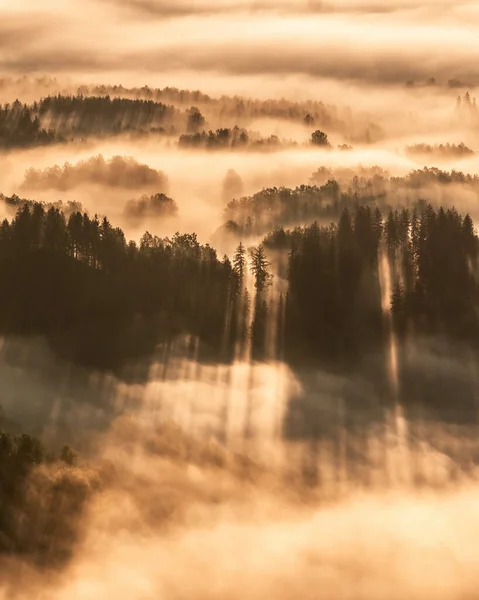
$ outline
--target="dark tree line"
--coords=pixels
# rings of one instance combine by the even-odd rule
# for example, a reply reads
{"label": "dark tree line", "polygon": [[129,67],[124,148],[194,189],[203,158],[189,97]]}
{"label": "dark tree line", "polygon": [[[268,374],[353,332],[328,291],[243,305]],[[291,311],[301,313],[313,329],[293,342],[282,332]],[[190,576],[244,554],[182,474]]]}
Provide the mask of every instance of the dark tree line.
{"label": "dark tree line", "polygon": [[[265,138],[236,126],[232,128],[223,127],[213,131],[205,131],[206,119],[199,109],[193,106],[183,111],[173,106],[151,100],[120,98],[105,96],[79,96],[58,95],[47,97],[30,105],[23,104],[18,101],[0,107],[0,146],[5,148],[22,146],[39,145],[93,136],[128,134],[164,134],[173,135],[183,132],[179,138],[179,147],[206,148],[244,147],[267,148],[276,148],[281,146],[281,142],[276,135]],[[44,127],[42,123],[48,123],[48,128]]]}
{"label": "dark tree line", "polygon": [[272,149],[295,144],[290,141],[281,140],[274,134],[265,139],[258,134],[239,127],[221,127],[215,130],[204,130],[207,125],[205,117],[197,107],[193,106],[183,111],[173,106],[150,100],[115,98],[108,96],[76,96],[58,95],[47,97],[30,105],[23,104],[18,101],[0,107],[0,147],[9,148],[23,146],[40,145],[95,136],[127,134],[146,135],[153,134],[180,135],[178,141],[179,147],[198,148],[239,148]]}
{"label": "dark tree line", "polygon": [[[246,249],[240,244],[232,262],[226,256],[221,261],[212,247],[200,244],[195,234],[176,234],[170,239],[161,239],[146,232],[138,244],[126,240],[122,230],[111,225],[107,217],[101,218],[72,210],[68,217],[57,207],[19,200],[16,215],[11,221],[5,218],[0,227],[0,277],[9,284],[0,289],[0,331],[4,333],[46,335],[52,346],[66,358],[93,367],[118,370],[127,362],[142,357],[150,359],[159,343],[168,343],[179,335],[192,335],[201,341],[202,357],[228,361],[244,351],[251,337],[258,356],[263,357],[267,316],[267,291],[271,278],[263,246],[252,249],[250,260]],[[164,194],[141,198],[133,207],[142,216],[146,208],[174,213],[175,203]],[[248,271],[254,275],[255,289],[253,312],[246,282]]]}
{"label": "dark tree line", "polygon": [[[250,146],[267,149],[276,148],[282,145],[295,145],[292,141],[279,140],[274,134],[267,138],[247,132],[244,128],[256,119],[273,118],[301,121],[307,128],[319,124],[329,130],[340,130],[351,141],[367,142],[376,140],[381,134],[377,126],[370,124],[365,130],[357,128],[353,122],[346,124],[316,107],[313,113],[300,105],[285,102],[282,108],[275,102],[256,103],[240,99],[218,99],[218,110],[214,110],[211,103],[201,104],[201,109],[193,105],[186,109],[157,100],[133,97],[102,95],[87,95],[80,93],[76,95],[59,94],[43,98],[28,105],[17,100],[0,108],[0,147],[8,148],[22,146],[38,145],[96,136],[128,134],[137,136],[158,135],[180,135],[179,142],[181,146],[198,147],[239,147]],[[330,146],[326,135],[319,129],[312,133],[311,141],[313,145],[326,147]],[[218,129],[205,130],[210,119]],[[206,115],[201,112],[205,109],[210,110]]]}
{"label": "dark tree line", "polygon": [[391,304],[394,328],[398,341],[397,374],[399,399],[412,415],[423,415],[433,411],[444,419],[464,422],[477,422],[477,387],[475,375],[479,346],[479,315],[477,309],[479,298],[477,259],[479,247],[472,220],[469,215],[462,216],[454,209],[436,209],[428,205],[420,211],[405,210],[390,212],[385,224],[385,241],[392,277],[392,291]]}
{"label": "dark tree line", "polygon": [[47,334],[53,346],[68,358],[102,368],[116,368],[129,358],[151,355],[157,344],[182,333],[196,335],[215,352],[219,352],[222,345],[232,269],[228,261],[219,261],[212,247],[200,245],[195,234],[177,234],[171,239],[160,239],[146,232],[139,245],[126,241],[123,231],[112,226],[107,218],[89,217],[86,213],[74,212],[68,218],[57,208],[25,203],[20,207],[13,221],[4,220],[0,228],[0,278],[9,284],[0,290],[0,329],[4,332],[31,334]]}
{"label": "dark tree line", "polygon": [[[288,279],[287,295],[278,303],[285,306],[283,319],[277,320],[277,355],[292,365],[302,383],[303,393],[291,401],[285,420],[285,437],[311,438],[312,449],[320,436],[330,434],[338,422],[334,412],[343,407],[343,425],[359,434],[399,401],[408,419],[430,419],[454,423],[477,423],[477,361],[479,357],[479,311],[478,258],[479,242],[470,215],[461,216],[455,209],[434,208],[427,204],[413,209],[390,210],[381,214],[380,208],[361,205],[343,211],[338,222],[327,226],[311,225],[290,230],[278,227],[263,241],[269,255],[289,255],[289,266],[279,274]],[[321,392],[324,373],[336,376],[340,382],[332,393]]]}
{"label": "dark tree line", "polygon": [[406,147],[406,152],[411,155],[420,155],[418,156],[428,155],[444,159],[449,159],[455,157],[462,157],[474,155],[474,151],[463,144],[465,143],[455,144],[449,144],[451,143],[430,145],[430,144],[421,143]]}
{"label": "dark tree line", "polygon": [[[319,227],[317,223],[291,230],[278,228],[264,239],[269,252],[289,253],[288,284],[284,323],[284,344],[281,355],[298,369],[309,366],[351,376],[355,373],[364,373],[369,384],[379,385],[377,396],[382,401],[399,401],[415,416],[432,413],[443,420],[477,420],[477,384],[474,373],[479,351],[479,315],[478,258],[479,243],[470,215],[461,216],[455,209],[434,209],[430,204],[416,209],[389,210],[384,216],[378,208],[359,205],[352,211],[344,210],[337,225]],[[396,357],[392,365],[391,346],[394,342]],[[361,407],[353,402],[348,408],[357,410]],[[390,297],[385,296],[388,292],[387,279],[390,279]]]}
{"label": "dark tree line", "polygon": [[[67,217],[59,208],[23,201],[12,221],[4,220],[0,232],[0,334],[40,334],[46,336],[55,351],[75,363],[124,374],[122,367],[141,358],[147,360],[181,335],[199,340],[199,360],[229,361],[245,356],[260,361],[275,358],[287,361],[302,382],[305,393],[291,401],[284,424],[284,436],[311,439],[313,465],[315,440],[331,433],[339,422],[322,411],[326,405],[336,410],[339,397],[344,408],[342,425],[358,435],[398,399],[410,415],[432,413],[444,420],[477,420],[476,389],[473,367],[479,354],[479,291],[477,282],[479,241],[470,216],[426,205],[420,208],[382,211],[377,207],[361,204],[343,210],[338,221],[325,227],[315,223],[290,230],[278,227],[257,247],[247,248],[240,242],[232,257],[219,260],[213,247],[200,244],[194,234],[178,234],[164,240],[145,232],[139,244],[127,242],[122,231],[108,221],[75,210]],[[39,443],[27,437],[11,438],[0,433],[0,501],[0,543],[27,553],[44,547],[60,497],[75,516],[81,508],[86,491],[78,482],[63,490],[63,483],[52,489],[39,468],[32,470],[36,464],[51,468],[52,460]],[[312,374],[330,374],[345,383],[335,386],[332,400],[324,399]],[[24,491],[26,485],[40,486],[46,503],[35,504]],[[390,349],[394,337],[397,342],[396,374],[391,378]],[[58,540],[67,548],[75,532],[66,528]],[[283,284],[281,295],[272,287],[273,275]],[[28,523],[35,541],[16,523]],[[65,449],[62,460],[69,463],[75,457]],[[390,298],[385,282],[387,272],[391,281]]]}
{"label": "dark tree line", "polygon": [[38,112],[34,111],[31,107],[21,103],[17,100],[12,104],[7,104],[0,107],[0,148],[25,147],[39,145],[44,145],[64,140],[54,129],[42,127]]}
{"label": "dark tree line", "polygon": [[380,287],[381,256],[386,258],[392,283],[391,307],[397,332],[402,335],[444,335],[476,345],[479,331],[477,270],[478,241],[470,215],[462,216],[454,209],[434,209],[430,204],[418,209],[391,210],[384,216],[378,207],[358,205],[353,211],[344,209],[337,224],[320,227],[317,223],[289,230],[278,227],[264,239],[265,247],[271,251],[289,252],[287,311],[286,324],[289,328],[286,339],[286,353],[296,354],[303,347],[302,360],[318,356],[334,362],[345,353],[360,356],[366,347],[381,342],[384,326]]}
{"label": "dark tree line", "polygon": [[74,139],[82,139],[89,136],[128,134],[146,135],[151,134],[163,134],[174,135],[179,131],[189,131],[193,133],[205,124],[204,116],[194,107],[183,111],[173,106],[150,100],[119,98],[112,98],[106,96],[59,95],[49,96],[29,105],[23,104],[17,100],[12,104],[7,104],[0,107],[0,147],[7,148],[46,144]]}
{"label": "dark tree line", "polygon": [[[477,350],[479,324],[477,308],[478,292],[476,281],[478,242],[470,216],[426,205],[414,210],[390,210],[383,215],[378,207],[359,204],[342,212],[338,221],[327,226],[313,225],[287,230],[279,226],[260,245],[249,249],[240,243],[231,261],[227,256],[220,260],[212,247],[200,244],[194,234],[176,234],[168,240],[145,233],[138,244],[126,240],[122,230],[113,226],[108,220],[74,210],[68,217],[58,208],[23,202],[12,221],[4,220],[0,228],[0,278],[6,283],[0,290],[0,333],[45,334],[54,348],[69,359],[94,367],[118,370],[129,360],[151,357],[160,343],[167,343],[180,335],[191,335],[200,340],[201,357],[229,361],[250,346],[254,360],[281,356],[294,365],[326,366],[341,373],[353,369],[371,354],[385,355],[389,340],[389,326],[384,304],[384,260],[391,280],[391,304],[394,328],[400,341],[438,335]],[[280,299],[270,293],[273,274],[287,284]],[[169,199],[160,195],[152,200],[169,205]]]}
{"label": "dark tree line", "polygon": [[381,346],[383,334],[378,262],[382,233],[382,217],[379,209],[372,209],[368,206],[358,206],[352,214],[345,208],[337,224],[320,228],[316,222],[310,226],[289,231],[278,229],[266,239],[269,248],[289,248],[288,291],[286,302],[285,331],[285,357],[293,362],[305,364],[325,364],[341,370],[358,360],[364,352]]}
{"label": "dark tree line", "polygon": [[181,112],[173,106],[150,100],[134,100],[123,98],[111,98],[107,96],[68,96],[59,95],[45,98],[33,104],[31,108],[32,113],[42,119],[47,117],[57,131],[65,135],[115,134],[133,131],[165,131],[157,128],[172,125],[181,119]]}
{"label": "dark tree line", "polygon": [[420,331],[427,333],[441,332],[475,341],[479,332],[476,307],[478,290],[476,281],[478,242],[470,216],[461,217],[455,209],[433,209],[429,204],[422,212],[403,210],[389,213],[385,226],[386,243],[394,278],[394,290],[392,300],[392,307],[398,330],[402,333],[413,329],[416,334]]}
{"label": "dark tree line", "polygon": [[[74,95],[54,79],[42,78],[34,80],[24,79],[15,81],[0,78],[0,88],[14,86],[19,97],[40,93],[48,97],[28,107],[32,120],[37,116],[42,117],[38,112],[44,101],[49,118],[47,128],[57,129],[56,134],[68,137],[107,134],[128,133],[134,135],[164,134],[169,135],[185,132],[193,133],[204,130],[205,121],[211,122],[213,127],[250,127],[253,122],[259,119],[276,119],[299,123],[310,129],[318,127],[347,136],[350,142],[368,143],[378,140],[383,134],[381,128],[367,118],[357,118],[349,107],[341,108],[318,101],[297,102],[285,99],[256,100],[237,96],[225,96],[214,98],[198,91],[185,90],[169,87],[162,89],[155,89],[145,86],[138,88],[129,88],[119,85],[80,86]],[[190,115],[193,111],[202,115],[195,127],[191,127]],[[73,129],[67,121],[68,113],[71,118]]]}

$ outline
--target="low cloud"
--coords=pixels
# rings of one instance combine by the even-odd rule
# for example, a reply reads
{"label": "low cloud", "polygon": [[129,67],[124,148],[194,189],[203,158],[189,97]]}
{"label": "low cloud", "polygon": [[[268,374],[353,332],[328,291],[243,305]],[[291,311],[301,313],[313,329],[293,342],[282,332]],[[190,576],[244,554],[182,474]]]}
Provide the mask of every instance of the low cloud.
{"label": "low cloud", "polygon": [[424,80],[432,76],[444,83],[455,77],[471,84],[477,82],[476,64],[479,53],[478,37],[479,15],[467,2],[460,5],[447,1],[425,4],[417,12],[412,2],[405,1],[385,7],[376,2],[307,2],[301,3],[243,2],[181,2],[145,0],[131,0],[120,3],[115,0],[88,1],[81,10],[73,2],[66,2],[61,10],[52,0],[43,9],[35,9],[34,17],[26,11],[9,11],[0,27],[4,46],[8,49],[0,59],[0,70],[20,74],[27,72],[71,73],[80,76],[97,73],[106,75],[143,72],[147,78],[183,71],[211,74],[284,76],[305,74],[317,79],[325,78],[375,84],[403,84],[408,80]]}
{"label": "low cloud", "polygon": [[397,13],[421,12],[430,9],[432,5],[438,10],[447,10],[459,5],[448,0],[444,0],[437,2],[422,3],[419,8],[416,2],[404,0],[386,5],[378,0],[333,0],[327,1],[321,0],[205,0],[200,2],[192,0],[101,0],[106,4],[111,4],[121,9],[127,10],[138,16],[166,18],[199,15],[250,13],[302,14],[368,14],[375,15]]}

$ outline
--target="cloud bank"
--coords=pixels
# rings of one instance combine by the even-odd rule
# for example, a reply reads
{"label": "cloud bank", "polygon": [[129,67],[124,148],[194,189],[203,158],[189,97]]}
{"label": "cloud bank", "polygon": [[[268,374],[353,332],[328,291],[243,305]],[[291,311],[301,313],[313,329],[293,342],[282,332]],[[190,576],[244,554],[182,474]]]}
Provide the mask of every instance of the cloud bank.
{"label": "cloud bank", "polygon": [[0,58],[0,70],[13,75],[28,72],[110,77],[142,73],[145,79],[165,77],[180,71],[204,73],[205,80],[214,75],[279,77],[302,74],[314,79],[332,79],[379,85],[403,84],[408,80],[423,80],[432,76],[443,82],[456,77],[474,85],[478,80],[476,67],[479,51],[479,12],[473,3],[433,2],[422,3],[420,8],[408,0],[392,4],[349,0],[342,2],[281,2],[229,0],[225,2],[210,0],[200,2],[163,0],[89,0],[81,5],[68,1],[49,0],[39,7],[30,0],[23,0],[10,7],[0,7],[0,43],[5,50]]}

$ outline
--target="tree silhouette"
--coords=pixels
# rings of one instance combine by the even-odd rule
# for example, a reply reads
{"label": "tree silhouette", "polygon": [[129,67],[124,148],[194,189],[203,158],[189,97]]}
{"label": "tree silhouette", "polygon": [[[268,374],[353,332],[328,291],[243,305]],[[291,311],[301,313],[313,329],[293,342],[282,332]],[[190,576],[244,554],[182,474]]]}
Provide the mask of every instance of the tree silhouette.
{"label": "tree silhouette", "polygon": [[320,130],[317,130],[312,133],[311,138],[311,143],[316,146],[326,147],[330,147],[327,134],[326,134]]}

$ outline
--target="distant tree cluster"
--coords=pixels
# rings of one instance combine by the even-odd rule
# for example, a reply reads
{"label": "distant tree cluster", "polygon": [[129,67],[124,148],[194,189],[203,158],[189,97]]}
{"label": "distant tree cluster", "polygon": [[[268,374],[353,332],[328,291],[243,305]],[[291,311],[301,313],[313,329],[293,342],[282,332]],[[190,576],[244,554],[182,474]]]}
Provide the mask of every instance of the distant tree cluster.
{"label": "distant tree cluster", "polygon": [[191,134],[195,134],[206,125],[206,120],[197,107],[191,107],[188,112],[187,125],[187,132]]}
{"label": "distant tree cluster", "polygon": [[[268,233],[278,226],[310,223],[317,219],[329,221],[338,218],[344,208],[353,209],[358,203],[373,206],[379,206],[383,211],[402,203],[420,207],[426,203],[425,198],[434,194],[436,188],[442,189],[441,197],[447,192],[448,186],[457,185],[463,187],[465,191],[472,191],[475,195],[479,195],[479,177],[453,170],[449,172],[434,167],[415,170],[403,177],[391,177],[384,171],[377,167],[361,170],[357,173],[349,169],[338,169],[334,171],[321,166],[311,177],[309,185],[301,185],[294,189],[286,188],[267,188],[250,196],[234,198],[228,202],[224,210],[225,230],[243,238]],[[457,189],[450,194],[456,195]]]}
{"label": "distant tree cluster", "polygon": [[474,151],[466,146],[462,143],[458,144],[438,144],[432,145],[421,143],[406,147],[406,152],[411,155],[421,155],[419,156],[429,155],[435,158],[441,158],[445,159],[458,158],[474,155]]}
{"label": "distant tree cluster", "polygon": [[339,212],[341,204],[345,205],[353,201],[354,194],[342,194],[338,183],[333,180],[329,180],[321,186],[311,185],[302,185],[294,189],[284,188],[267,188],[251,196],[232,200],[228,202],[224,212],[227,230],[241,236],[257,235],[271,230],[277,225],[312,221],[319,218],[331,218]]}
{"label": "distant tree cluster", "polygon": [[277,135],[272,135],[267,138],[264,138],[236,126],[232,129],[226,128],[222,128],[215,130],[203,131],[192,134],[184,134],[179,137],[179,147],[186,148],[198,148],[219,149],[232,148],[236,149],[271,150],[281,149],[286,145],[291,146],[296,144],[291,141],[280,140]]}
{"label": "distant tree cluster", "polygon": [[450,184],[454,184],[467,185],[474,189],[479,189],[479,176],[475,174],[470,174],[455,170],[445,171],[435,167],[425,167],[422,169],[414,170],[404,177],[390,177],[390,182],[392,189],[406,188],[413,189],[426,188],[431,185],[441,185],[446,186]]}
{"label": "distant tree cluster", "polygon": [[417,82],[413,80],[408,80],[405,85],[410,88],[421,87],[447,86],[449,89],[467,88],[468,84],[461,80],[456,77],[451,78],[445,82],[441,82],[436,79],[436,77],[428,77],[427,79],[420,82]]}
{"label": "distant tree cluster", "polygon": [[314,146],[325,147],[330,147],[330,143],[329,143],[327,134],[320,130],[317,130],[312,133],[311,138],[311,142]]}
{"label": "distant tree cluster", "polygon": [[223,128],[215,131],[204,131],[191,134],[187,134],[181,135],[178,142],[180,147],[197,148],[202,147],[211,148],[244,147],[248,145],[249,141],[248,133],[236,126],[234,129]]}
{"label": "distant tree cluster", "polygon": [[125,208],[125,216],[130,219],[135,220],[141,220],[147,218],[156,218],[173,217],[178,214],[178,207],[175,201],[171,198],[162,193],[158,193],[153,195],[143,195],[137,200],[133,199],[128,202]]}
{"label": "distant tree cluster", "polygon": [[200,104],[206,104],[213,101],[210,96],[199,91],[187,90],[179,89],[174,87],[156,88],[152,88],[146,85],[139,88],[129,88],[122,85],[102,85],[90,86],[83,85],[78,88],[78,95],[85,96],[91,95],[100,96],[109,96],[126,98],[151,100],[157,102],[163,101],[185,105]]}
{"label": "distant tree cluster", "polygon": [[23,184],[24,188],[34,190],[46,189],[67,190],[86,184],[95,184],[118,188],[125,188],[130,189],[135,188],[154,187],[162,189],[167,188],[167,177],[163,172],[155,170],[144,164],[139,163],[132,157],[115,156],[106,161],[101,154],[87,160],[83,160],[73,165],[66,163],[61,167],[57,165],[41,170],[31,168],[26,172]]}
{"label": "distant tree cluster", "polygon": [[[26,205],[34,206],[32,205],[36,203],[33,200],[22,198],[15,194],[11,196],[6,196],[0,193],[0,203],[6,208],[7,212],[13,215],[22,207]],[[76,201],[70,201],[64,202],[60,200],[53,202],[43,202],[42,204],[45,210],[52,208],[57,209],[63,213],[67,218],[74,212],[83,212],[83,208],[81,203]]]}
{"label": "distant tree cluster", "polygon": [[83,86],[77,90],[79,95],[114,96],[125,98],[143,99],[189,106],[194,105],[204,112],[208,110],[208,119],[214,115],[218,115],[221,120],[246,121],[251,121],[264,118],[271,118],[303,123],[310,128],[316,124],[328,128],[346,132],[348,128],[348,110],[344,115],[340,115],[338,108],[316,101],[297,102],[284,99],[278,100],[259,100],[244,98],[223,96],[219,98],[215,98],[197,91],[182,90],[170,87],[162,89],[153,89],[147,86],[140,88],[126,88],[122,86],[108,86],[103,85],[94,87]]}

